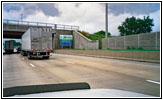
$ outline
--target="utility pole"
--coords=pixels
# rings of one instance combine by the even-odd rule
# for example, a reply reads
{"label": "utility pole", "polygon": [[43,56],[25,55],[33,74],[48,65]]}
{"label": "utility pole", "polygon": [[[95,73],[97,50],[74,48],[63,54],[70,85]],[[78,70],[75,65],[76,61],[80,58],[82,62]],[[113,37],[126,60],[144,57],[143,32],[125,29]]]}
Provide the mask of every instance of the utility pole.
{"label": "utility pole", "polygon": [[23,14],[21,14],[21,23],[23,20]]}
{"label": "utility pole", "polygon": [[106,21],[105,19],[106,23],[105,21],[106,25],[105,24],[106,29],[105,38],[108,38],[108,4],[106,2]]}

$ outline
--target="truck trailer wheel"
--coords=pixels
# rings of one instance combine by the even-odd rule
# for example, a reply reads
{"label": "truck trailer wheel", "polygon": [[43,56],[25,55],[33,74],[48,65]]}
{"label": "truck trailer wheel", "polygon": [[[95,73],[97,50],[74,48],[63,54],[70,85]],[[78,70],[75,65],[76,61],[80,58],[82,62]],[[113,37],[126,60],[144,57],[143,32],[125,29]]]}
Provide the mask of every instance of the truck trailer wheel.
{"label": "truck trailer wheel", "polygon": [[42,57],[45,59],[49,59],[50,56],[44,56],[46,57]]}
{"label": "truck trailer wheel", "polygon": [[22,51],[20,52],[23,57],[23,52]]}
{"label": "truck trailer wheel", "polygon": [[24,56],[25,56],[24,51],[21,51],[21,55]]}

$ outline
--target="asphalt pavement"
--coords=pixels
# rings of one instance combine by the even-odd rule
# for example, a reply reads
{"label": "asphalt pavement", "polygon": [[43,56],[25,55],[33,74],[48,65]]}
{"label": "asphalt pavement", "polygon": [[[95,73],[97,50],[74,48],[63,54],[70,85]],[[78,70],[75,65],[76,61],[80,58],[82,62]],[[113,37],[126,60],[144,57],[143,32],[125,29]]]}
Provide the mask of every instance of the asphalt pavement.
{"label": "asphalt pavement", "polygon": [[141,62],[121,60],[90,57],[80,56],[68,55],[58,54],[52,53],[52,56],[48,59],[36,59],[28,60],[28,58],[19,54],[4,54],[3,57],[3,88],[15,86],[33,85],[42,84],[50,84],[67,83],[82,82],[86,82],[92,87],[90,88],[99,89],[115,89],[135,92],[154,96],[160,96],[160,64],[155,63]]}

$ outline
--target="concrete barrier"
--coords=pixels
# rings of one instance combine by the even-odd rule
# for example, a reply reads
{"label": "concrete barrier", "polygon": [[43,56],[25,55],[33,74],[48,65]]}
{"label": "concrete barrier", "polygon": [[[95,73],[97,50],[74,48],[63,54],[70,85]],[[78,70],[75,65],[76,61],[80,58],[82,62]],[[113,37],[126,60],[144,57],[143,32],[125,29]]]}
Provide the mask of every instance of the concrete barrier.
{"label": "concrete barrier", "polygon": [[56,50],[54,51],[55,53],[64,54],[76,55],[89,56],[98,57],[109,58],[122,59],[126,60],[141,61],[149,62],[160,63],[160,51],[114,51],[98,50]]}

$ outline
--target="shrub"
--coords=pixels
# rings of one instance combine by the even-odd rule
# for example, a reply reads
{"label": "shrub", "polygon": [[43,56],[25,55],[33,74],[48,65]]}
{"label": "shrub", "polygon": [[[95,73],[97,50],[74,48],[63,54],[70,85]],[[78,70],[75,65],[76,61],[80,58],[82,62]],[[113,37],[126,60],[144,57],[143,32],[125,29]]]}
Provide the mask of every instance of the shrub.
{"label": "shrub", "polygon": [[127,49],[131,49],[130,46],[127,46]]}
{"label": "shrub", "polygon": [[139,47],[138,50],[143,50],[143,48],[141,47]]}
{"label": "shrub", "polygon": [[132,49],[136,49],[133,45],[132,48]]}

